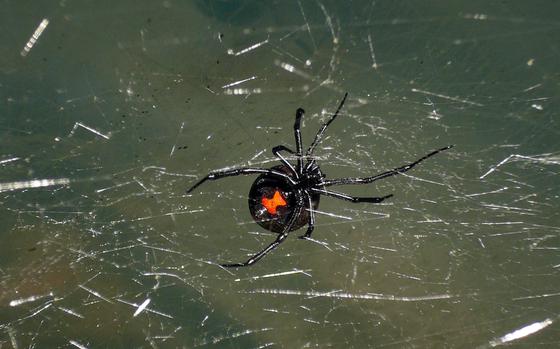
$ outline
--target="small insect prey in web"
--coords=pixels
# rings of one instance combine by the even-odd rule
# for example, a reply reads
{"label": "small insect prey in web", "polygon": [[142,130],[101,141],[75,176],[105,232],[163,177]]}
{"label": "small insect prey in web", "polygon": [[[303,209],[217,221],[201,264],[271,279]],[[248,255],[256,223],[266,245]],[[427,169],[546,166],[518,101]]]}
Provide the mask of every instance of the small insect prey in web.
{"label": "small insect prey in web", "polygon": [[[273,155],[279,160],[280,164],[270,168],[245,167],[211,172],[186,191],[190,193],[196,188],[208,180],[215,180],[238,175],[259,175],[254,182],[249,192],[249,210],[256,223],[268,230],[278,234],[277,238],[264,249],[242,263],[220,264],[224,267],[242,267],[252,265],[276,248],[287,238],[290,232],[307,225],[307,231],[298,238],[305,239],[310,238],[314,229],[315,221],[315,212],[318,208],[321,195],[328,196],[356,203],[381,203],[393,194],[377,197],[355,197],[326,188],[336,185],[357,184],[365,184],[406,172],[424,160],[453,147],[449,145],[433,151],[413,162],[370,177],[327,179],[322,172],[313,155],[314,150],[321,140],[326,129],[337,117],[347,98],[347,92],[335,112],[320,128],[311,144],[305,152],[303,150],[301,132],[301,120],[305,111],[299,107],[296,112],[294,129],[296,151],[281,145],[272,148]],[[288,153],[296,157],[296,163],[292,164],[282,154]]]}

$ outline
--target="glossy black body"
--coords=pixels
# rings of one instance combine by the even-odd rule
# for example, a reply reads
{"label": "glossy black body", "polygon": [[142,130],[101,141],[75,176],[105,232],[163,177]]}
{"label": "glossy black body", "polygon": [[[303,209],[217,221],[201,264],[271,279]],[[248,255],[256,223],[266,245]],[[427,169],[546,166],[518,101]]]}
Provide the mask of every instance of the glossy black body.
{"label": "glossy black body", "polygon": [[[251,215],[255,222],[265,229],[277,233],[282,233],[294,211],[297,206],[298,200],[297,196],[303,196],[302,189],[292,184],[284,178],[272,175],[265,174],[261,174],[253,183],[249,192],[248,201],[249,208]],[[277,208],[278,212],[274,215],[269,213],[261,204],[261,200],[263,196],[272,197],[277,189],[287,201],[287,206],[281,206]],[[291,227],[290,231],[298,230],[309,222],[309,210],[305,210],[300,213],[297,219]],[[314,192],[311,196],[313,209],[316,210],[319,205],[320,195]],[[290,176],[291,172],[287,166],[283,165],[279,165],[272,168],[274,170],[285,173]],[[322,179],[322,174],[318,170],[317,176]]]}
{"label": "glossy black body", "polygon": [[[324,195],[355,203],[379,203],[392,196],[392,194],[378,197],[356,197],[327,189],[332,185],[365,184],[406,172],[424,160],[440,152],[451,148],[451,145],[435,150],[413,162],[370,177],[327,179],[321,171],[313,155],[315,148],[319,144],[326,129],[336,119],[348,95],[345,94],[334,114],[322,125],[311,144],[304,154],[301,136],[301,119],[305,112],[301,107],[296,110],[296,116],[294,125],[295,151],[283,145],[276,146],[272,150],[273,155],[282,163],[271,168],[261,168],[247,167],[211,172],[192,186],[187,192],[188,194],[207,180],[215,180],[232,176],[259,174],[249,191],[249,208],[252,216],[256,223],[268,230],[278,234],[275,240],[262,250],[242,263],[235,263],[221,264],[222,267],[242,267],[252,265],[276,248],[285,240],[290,232],[299,229],[307,224],[307,231],[299,238],[304,239],[310,239],[315,226],[315,212],[319,204],[320,196]],[[263,196],[270,198],[276,190],[280,191],[287,204],[278,207],[276,214],[269,213],[261,203]],[[282,153],[289,154],[295,158],[295,165],[289,162]]]}

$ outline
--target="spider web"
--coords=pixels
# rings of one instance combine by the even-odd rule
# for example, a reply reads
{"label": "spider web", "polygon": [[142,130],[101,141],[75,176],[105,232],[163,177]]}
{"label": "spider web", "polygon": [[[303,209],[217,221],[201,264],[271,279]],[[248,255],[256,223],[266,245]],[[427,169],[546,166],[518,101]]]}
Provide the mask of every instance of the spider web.
{"label": "spider web", "polygon": [[[5,1],[2,10],[0,148],[0,348],[64,347],[159,348],[239,348],[492,347],[511,343],[527,348],[559,346],[560,248],[559,188],[560,150],[558,116],[559,5],[478,1],[452,4],[360,1],[218,1],[123,1],[112,3],[63,1],[29,7],[19,1]],[[242,262],[277,236],[258,227],[249,216],[246,197],[254,176],[239,176],[206,183],[188,196],[184,190],[211,170],[244,166],[270,167],[278,163],[269,150],[279,143],[293,148],[292,126],[297,107],[306,109],[301,133],[306,148],[321,125],[332,114],[346,91],[350,98],[314,153],[328,178],[368,176],[406,164],[439,147],[454,143],[454,148],[429,159],[407,173],[365,186],[340,186],[336,190],[362,196],[395,195],[380,205],[355,204],[322,197],[312,241],[301,241],[292,234],[278,249],[250,268],[225,270],[216,263]]]}

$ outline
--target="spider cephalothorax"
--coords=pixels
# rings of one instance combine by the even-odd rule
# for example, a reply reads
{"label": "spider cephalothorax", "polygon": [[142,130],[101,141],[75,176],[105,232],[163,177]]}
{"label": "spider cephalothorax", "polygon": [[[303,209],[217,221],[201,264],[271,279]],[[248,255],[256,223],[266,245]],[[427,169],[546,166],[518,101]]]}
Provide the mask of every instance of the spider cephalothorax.
{"label": "spider cephalothorax", "polygon": [[[274,147],[272,152],[282,164],[269,168],[241,168],[212,172],[193,185],[186,193],[191,192],[205,181],[240,175],[259,174],[252,186],[249,193],[249,207],[251,215],[257,224],[270,231],[278,233],[276,240],[244,263],[220,264],[224,267],[240,267],[254,264],[284,241],[290,232],[298,229],[308,224],[307,232],[299,238],[309,239],[314,229],[315,219],[315,212],[319,205],[320,196],[324,195],[356,203],[360,202],[379,203],[393,195],[391,194],[379,197],[356,197],[327,189],[329,186],[348,184],[366,184],[405,172],[409,170],[422,161],[440,152],[451,148],[451,145],[432,151],[414,162],[370,177],[352,178],[326,179],[313,156],[314,149],[321,140],[325,131],[330,124],[338,115],[347,97],[346,93],[336,111],[322,126],[317,133],[314,140],[304,154],[301,137],[301,119],[305,111],[301,108],[297,108],[294,129],[296,147],[295,151],[282,145]],[[295,157],[296,163],[292,164],[283,156],[281,152],[289,153]]]}

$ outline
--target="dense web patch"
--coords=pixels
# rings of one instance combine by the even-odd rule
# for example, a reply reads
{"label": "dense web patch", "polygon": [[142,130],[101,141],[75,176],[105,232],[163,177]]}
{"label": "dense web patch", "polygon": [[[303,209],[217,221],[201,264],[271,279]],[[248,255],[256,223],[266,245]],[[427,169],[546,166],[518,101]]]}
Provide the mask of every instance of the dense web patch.
{"label": "dense web patch", "polygon": [[[119,2],[106,9],[95,4],[62,2],[30,9],[13,0],[3,5],[3,21],[0,133],[0,348],[57,347],[98,348],[232,347],[237,348],[491,347],[513,343],[530,348],[559,346],[560,247],[559,190],[560,149],[558,119],[558,5],[511,5],[484,1],[443,8],[431,3],[304,1]],[[264,262],[238,271],[219,267],[219,262],[253,254],[277,236],[254,223],[246,204],[253,177],[237,177],[214,182],[195,196],[184,192],[209,171],[247,166],[270,167],[277,164],[270,147],[292,144],[294,110],[306,108],[301,137],[309,141],[333,112],[345,90],[350,94],[343,111],[315,150],[315,158],[329,178],[370,176],[399,166],[449,143],[455,148],[387,181],[359,187],[344,186],[344,191],[356,196],[395,196],[379,204],[348,204],[325,198],[317,211],[312,241],[288,240]]]}

